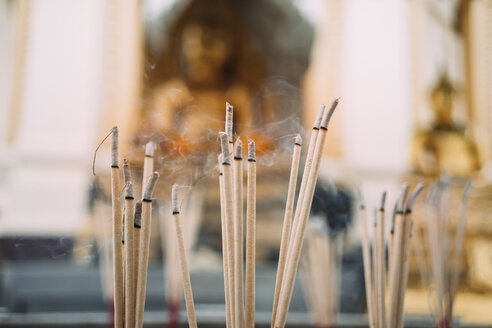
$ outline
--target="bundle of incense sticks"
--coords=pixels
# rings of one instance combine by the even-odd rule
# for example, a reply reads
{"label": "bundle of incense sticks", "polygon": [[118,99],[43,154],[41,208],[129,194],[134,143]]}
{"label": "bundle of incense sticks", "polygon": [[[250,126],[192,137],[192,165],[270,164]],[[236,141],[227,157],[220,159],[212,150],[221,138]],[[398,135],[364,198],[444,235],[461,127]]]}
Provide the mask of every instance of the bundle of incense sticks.
{"label": "bundle of incense sticks", "polygon": [[[114,305],[114,327],[142,327],[148,264],[148,255],[150,239],[150,229],[152,210],[152,193],[159,175],[156,171],[147,177],[141,200],[134,205],[134,191],[128,162],[124,161],[123,171],[125,184],[124,193],[124,210],[122,214],[120,198],[121,194],[121,176],[119,170],[118,145],[118,130],[116,126],[112,130],[111,165],[112,224],[113,263]],[[124,230],[124,237],[121,235]]]}
{"label": "bundle of incense sticks", "polygon": [[[413,226],[412,209],[416,198],[423,188],[423,184],[419,184],[415,187],[407,202],[408,184],[403,184],[400,195],[395,206],[392,221],[395,227],[391,227],[389,239],[389,261],[387,274],[386,257],[385,215],[386,192],[383,193],[380,208],[375,211],[373,228],[373,239],[369,238],[369,227],[365,205],[361,195],[360,208],[360,213],[362,224],[362,245],[367,307],[369,316],[369,324],[370,328],[393,327],[403,327],[403,308],[407,282],[409,257]],[[386,275],[387,279],[388,290],[386,294]],[[386,308],[386,295],[388,296],[387,303],[389,308]]]}
{"label": "bundle of incense sticks", "polygon": [[306,240],[306,244],[301,261],[302,274],[301,279],[303,290],[308,308],[312,315],[315,326],[321,328],[326,328],[335,327],[337,319],[337,314],[339,310],[339,293],[341,266],[342,242],[341,234],[330,235],[328,226],[325,221],[319,218],[313,218],[308,229],[308,234]]}
{"label": "bundle of incense sticks", "polygon": [[[283,272],[277,275],[277,279],[276,286],[280,286],[276,292],[274,298],[274,303],[272,313],[272,327],[284,327],[291,299],[298,266],[307,223],[309,216],[311,207],[323,150],[325,142],[328,125],[332,115],[340,100],[336,98],[329,109],[325,111],[324,105],[320,107],[313,128],[308,148],[307,156],[306,160],[293,222],[289,232],[282,235],[281,245],[288,245],[285,257],[285,263],[281,266],[279,261],[278,270]],[[290,214],[285,216],[287,223],[290,219]],[[287,206],[292,206],[288,202]],[[287,242],[284,238],[289,238]]]}
{"label": "bundle of incense sticks", "polygon": [[[235,154],[231,154],[232,137],[233,107],[227,103],[226,108],[226,132],[220,132],[220,137],[222,152],[219,156],[219,178],[221,209],[222,242],[223,256],[224,284],[226,311],[226,327],[254,327],[255,313],[255,254],[256,232],[256,154],[254,140],[248,143],[246,201],[246,267],[244,271],[244,260],[243,256],[244,246],[244,219],[243,196],[244,192],[243,177],[243,158],[242,141],[238,138],[233,148]],[[245,280],[243,274],[245,270]]]}
{"label": "bundle of incense sticks", "polygon": [[[464,189],[453,234],[451,227],[450,202],[449,177],[444,173],[439,181],[431,190],[427,204],[427,211],[428,217],[421,221],[422,229],[417,229],[414,233],[415,240],[414,247],[422,280],[427,292],[435,327],[440,328],[448,328],[452,326],[454,300],[457,290],[463,239],[465,231],[467,202],[468,196],[471,190],[471,181],[468,181]],[[424,232],[427,238],[421,237]]]}

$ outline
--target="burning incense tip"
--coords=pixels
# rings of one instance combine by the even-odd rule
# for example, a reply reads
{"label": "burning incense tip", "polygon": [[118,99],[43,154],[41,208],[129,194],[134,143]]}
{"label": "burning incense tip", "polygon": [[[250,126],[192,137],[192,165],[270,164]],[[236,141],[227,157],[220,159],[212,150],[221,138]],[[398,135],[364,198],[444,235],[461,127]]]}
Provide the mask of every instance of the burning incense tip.
{"label": "burning incense tip", "polygon": [[129,160],[125,159],[123,161],[123,170],[125,185],[129,183],[131,183],[131,174],[128,161]]}
{"label": "burning incense tip", "polygon": [[117,126],[114,126],[112,129],[112,134],[111,153],[111,166],[116,167],[118,167],[118,130]]}
{"label": "burning incense tip", "polygon": [[229,146],[228,144],[229,142],[227,133],[223,132],[219,132],[220,142],[221,140],[221,146],[223,158],[223,162],[222,164],[226,165],[230,165],[230,157]]}
{"label": "burning incense tip", "polygon": [[380,211],[384,211],[385,209],[385,204],[387,193],[385,190],[382,194],[381,204]]}
{"label": "burning incense tip", "polygon": [[314,124],[313,129],[319,129],[321,124],[322,119],[325,108],[325,105],[323,104],[319,107],[318,111]]}
{"label": "burning incense tip", "polygon": [[242,158],[242,142],[240,138],[238,138],[235,144],[234,151],[234,159],[239,160],[243,159]]}
{"label": "burning incense tip", "polygon": [[145,156],[149,157],[153,157],[154,156],[154,152],[156,147],[156,144],[153,142],[149,142],[146,144],[145,151]]}
{"label": "burning incense tip", "polygon": [[248,144],[248,161],[254,162],[255,160],[256,162],[256,156],[255,143],[252,139]]}
{"label": "burning incense tip", "polygon": [[411,212],[416,198],[422,190],[424,188],[424,184],[423,183],[419,183],[415,188],[409,198],[406,209],[406,212],[410,213]]}
{"label": "burning incense tip", "polygon": [[404,205],[406,200],[409,188],[409,187],[408,183],[403,183],[401,189],[400,194],[396,208],[396,212],[401,213],[402,213],[404,209]]}
{"label": "burning incense tip", "polygon": [[302,137],[299,135],[301,134],[297,134],[295,138],[295,145],[301,146],[302,144]]}
{"label": "burning incense tip", "polygon": [[173,214],[178,214],[179,212],[178,193],[179,186],[178,184],[174,184],[172,187],[172,199],[171,197],[172,203],[172,210]]}
{"label": "burning incense tip", "polygon": [[227,134],[228,138],[228,142],[233,142],[233,106],[227,102],[226,103],[226,114],[225,131]]}
{"label": "burning incense tip", "polygon": [[148,181],[145,187],[145,189],[143,195],[143,200],[147,201],[151,201],[152,197],[153,190],[155,186],[157,180],[159,176],[159,174],[158,172],[154,172],[150,177],[149,175]]}
{"label": "burning incense tip", "polygon": [[325,129],[327,128],[331,118],[335,110],[339,103],[339,99],[341,98],[336,98],[333,102],[329,110],[324,113],[323,119],[322,119],[320,128]]}
{"label": "burning incense tip", "polygon": [[135,206],[134,223],[134,227],[137,228],[141,228],[141,224],[142,208],[142,201],[140,200],[136,202]]}
{"label": "burning incense tip", "polygon": [[132,183],[130,181],[126,183],[125,188],[125,198],[128,199],[132,199],[134,198],[133,189]]}

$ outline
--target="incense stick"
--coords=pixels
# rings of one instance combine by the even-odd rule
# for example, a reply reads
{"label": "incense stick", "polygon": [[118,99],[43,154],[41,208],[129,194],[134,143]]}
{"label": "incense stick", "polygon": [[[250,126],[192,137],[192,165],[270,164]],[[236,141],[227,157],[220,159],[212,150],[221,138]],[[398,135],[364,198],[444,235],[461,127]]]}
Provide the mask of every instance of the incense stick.
{"label": "incense stick", "polygon": [[173,214],[176,231],[177,241],[178,245],[179,259],[181,269],[186,308],[187,309],[188,321],[189,327],[197,328],[197,324],[192,292],[191,283],[186,253],[180,219],[180,215],[178,203],[178,186],[176,183],[172,188],[172,214]]}
{"label": "incense stick", "polygon": [[363,260],[364,274],[366,293],[366,299],[367,309],[369,320],[369,324],[370,328],[376,328],[374,314],[375,312],[373,300],[373,276],[372,272],[370,243],[368,233],[367,216],[365,206],[361,191],[359,188],[360,210],[360,214],[362,226],[362,242]]}
{"label": "incense stick", "polygon": [[[311,159],[312,165],[306,185],[305,193],[302,199],[302,203],[298,203],[301,207],[299,214],[299,222],[293,238],[291,250],[288,251],[288,259],[286,267],[285,277],[281,287],[277,312],[274,327],[284,327],[288,310],[290,303],[301,250],[304,237],[305,228],[311,207],[313,197],[321,159],[322,152],[324,147],[327,128],[332,115],[340,100],[336,99],[328,112],[324,113],[320,128],[320,134],[316,139],[316,144],[313,156]],[[309,159],[305,161],[308,163]]]}
{"label": "incense stick", "polygon": [[118,130],[116,126],[112,129],[111,158],[111,184],[112,206],[112,226],[113,248],[113,267],[114,301],[114,312],[115,318],[114,322],[116,327],[123,327],[124,317],[124,305],[123,307],[124,297],[123,293],[124,287],[123,273],[122,252],[122,233],[121,210],[121,206],[119,198],[120,190],[120,178],[118,162]]}
{"label": "incense stick", "polygon": [[234,258],[234,214],[233,183],[232,170],[230,161],[230,157],[228,137],[226,133],[219,133],[221,144],[222,155],[223,163],[222,161],[224,196],[224,209],[226,225],[226,229],[227,241],[229,272],[228,271],[230,287],[229,288],[231,296],[231,322],[235,324],[237,314],[235,310],[235,286],[234,281],[235,277]]}
{"label": "incense stick", "polygon": [[238,138],[235,145],[234,152],[234,159],[232,167],[233,175],[234,214],[234,272],[235,274],[234,279],[235,301],[236,327],[244,327],[244,298],[243,275],[243,194],[243,175],[242,152],[242,141]]}
{"label": "incense stick", "polygon": [[134,240],[133,231],[134,219],[133,204],[134,200],[132,182],[128,181],[125,188],[125,266],[125,327],[135,327],[135,290],[134,267]]}
{"label": "incense stick", "polygon": [[247,198],[246,243],[246,279],[245,288],[246,292],[245,299],[245,328],[254,328],[255,322],[255,259],[256,237],[256,159],[255,144],[253,140],[248,143],[248,158],[247,181]]}
{"label": "incense stick", "polygon": [[135,204],[134,217],[134,227],[133,231],[134,235],[134,279],[135,283],[134,284],[134,304],[136,304],[137,292],[138,270],[138,255],[140,252],[140,238],[141,228],[142,206],[142,201],[138,200]]}
{"label": "incense stick", "polygon": [[279,256],[277,271],[273,305],[272,310],[272,327],[275,319],[279,296],[285,268],[285,264],[291,231],[292,215],[294,204],[296,186],[302,145],[302,138],[298,134],[295,139],[290,174],[287,197],[284,215],[281,238]]}
{"label": "incense stick", "polygon": [[158,172],[154,172],[149,178],[143,193],[142,206],[142,224],[140,240],[140,252],[138,266],[136,305],[136,317],[135,321],[137,327],[143,327],[143,318],[144,314],[146,290],[148,266],[148,262],[150,242],[151,221],[152,211],[152,193],[159,176]]}
{"label": "incense stick", "polygon": [[230,289],[229,272],[229,261],[228,252],[229,252],[227,240],[227,232],[225,207],[224,184],[223,170],[222,166],[223,162],[223,158],[222,153],[218,155],[219,171],[219,183],[220,195],[221,217],[222,246],[223,269],[224,281],[224,293],[226,313],[226,327],[228,328],[233,327],[232,320],[232,311],[231,307],[232,301],[232,297]]}
{"label": "incense stick", "polygon": [[376,283],[377,305],[377,315],[379,322],[379,327],[386,327],[385,295],[385,282],[386,262],[385,233],[385,210],[386,192],[383,192],[382,196],[381,205],[379,212],[379,217],[377,221],[376,250],[376,263],[377,267],[375,285]]}

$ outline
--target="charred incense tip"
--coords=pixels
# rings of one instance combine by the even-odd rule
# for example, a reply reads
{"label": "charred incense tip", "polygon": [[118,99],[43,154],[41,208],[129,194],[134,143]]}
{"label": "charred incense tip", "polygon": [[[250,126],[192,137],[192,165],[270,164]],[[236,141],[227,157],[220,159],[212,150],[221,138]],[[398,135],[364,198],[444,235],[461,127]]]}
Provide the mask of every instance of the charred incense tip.
{"label": "charred incense tip", "polygon": [[111,166],[114,167],[118,167],[118,130],[117,126],[114,126],[112,129],[112,134],[111,153]]}
{"label": "charred incense tip", "polygon": [[300,134],[297,134],[295,138],[295,145],[300,146],[302,145],[302,136],[301,138]]}
{"label": "charred incense tip", "polygon": [[133,189],[132,183],[129,181],[130,182],[126,182],[125,189],[125,198],[128,199],[132,199],[134,198]]}
{"label": "charred incense tip", "polygon": [[385,205],[387,193],[385,190],[382,194],[381,202],[380,211],[385,211]]}
{"label": "charred incense tip", "polygon": [[392,234],[393,236],[395,229],[395,225],[397,210],[398,203],[395,203],[394,206],[391,221],[390,234]]}
{"label": "charred incense tip", "polygon": [[237,138],[234,148],[234,159],[237,160],[242,160],[242,146],[243,148],[242,142],[240,138]]}
{"label": "charred incense tip", "polygon": [[227,102],[226,103],[226,114],[225,131],[227,134],[228,138],[228,142],[233,142],[233,106]]}
{"label": "charred incense tip", "polygon": [[407,202],[406,212],[411,212],[416,198],[422,190],[424,188],[424,184],[423,183],[419,183],[415,188],[412,193],[409,197],[408,204]]}
{"label": "charred incense tip", "polygon": [[141,227],[141,223],[142,207],[142,201],[140,200],[138,201],[137,201],[135,205],[134,216],[134,227],[139,228]]}
{"label": "charred incense tip", "polygon": [[409,188],[408,182],[407,184],[406,182],[402,184],[402,185],[400,193],[396,207],[396,212],[401,213],[404,211],[404,207],[406,200]]}
{"label": "charred incense tip", "polygon": [[223,166],[222,168],[223,160],[223,155],[221,152],[218,156],[218,159],[219,175],[223,175]]}
{"label": "charred incense tip", "polygon": [[227,133],[223,132],[219,132],[220,141],[221,143],[221,147],[223,158],[223,162],[222,164],[226,165],[230,165],[230,159],[229,144],[228,137]]}
{"label": "charred incense tip", "polygon": [[320,128],[325,129],[327,129],[328,125],[335,110],[339,103],[339,99],[341,98],[336,98],[332,103],[332,104],[329,110],[324,113]]}
{"label": "charred incense tip", "polygon": [[256,160],[256,156],[255,143],[252,139],[248,144],[248,161],[255,162]]}
{"label": "charred incense tip", "polygon": [[153,157],[154,156],[154,152],[156,147],[156,145],[155,143],[151,141],[152,142],[148,142],[145,147],[145,156],[149,157]]}
{"label": "charred incense tip", "polygon": [[147,183],[145,186],[144,192],[143,195],[143,200],[147,201],[151,201],[152,199],[152,194],[158,178],[159,177],[159,173],[158,172],[154,172],[153,174],[149,176]]}
{"label": "charred incense tip", "polygon": [[127,159],[124,159],[123,162],[123,173],[124,177],[125,185],[129,183],[131,183],[131,171],[130,173],[129,163]]}
{"label": "charred incense tip", "polygon": [[325,108],[325,105],[323,104],[319,107],[318,111],[317,116],[316,116],[314,124],[313,129],[319,129],[321,124],[322,119]]}
{"label": "charred incense tip", "polygon": [[179,212],[178,193],[179,186],[178,184],[174,184],[172,187],[172,198],[171,196],[172,210],[173,214],[178,214]]}

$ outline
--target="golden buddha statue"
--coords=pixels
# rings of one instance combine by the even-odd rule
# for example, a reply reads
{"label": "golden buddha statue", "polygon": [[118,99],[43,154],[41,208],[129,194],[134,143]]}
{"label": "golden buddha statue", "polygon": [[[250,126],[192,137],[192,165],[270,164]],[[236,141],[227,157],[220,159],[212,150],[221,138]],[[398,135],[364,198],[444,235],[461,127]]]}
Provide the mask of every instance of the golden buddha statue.
{"label": "golden buddha statue", "polygon": [[477,147],[475,143],[472,139],[465,135],[464,129],[454,124],[452,117],[453,99],[456,92],[448,78],[445,72],[440,78],[430,97],[432,107],[434,111],[435,121],[433,127],[429,130],[418,132],[414,138],[412,148],[412,165],[418,172],[425,175],[438,176],[444,169],[450,174],[454,176],[466,176],[480,169],[480,162]]}
{"label": "golden buddha statue", "polygon": [[[235,132],[246,138],[254,133],[257,149],[270,148],[270,142],[267,137],[261,138],[254,130],[254,126],[265,122],[268,111],[268,105],[252,106],[253,86],[260,83],[263,77],[261,57],[245,58],[245,48],[249,47],[248,38],[242,29],[234,9],[225,0],[192,1],[170,32],[167,48],[167,54],[160,59],[159,66],[162,78],[151,86],[150,101],[146,113],[146,123],[144,134],[155,133],[166,138],[161,143],[161,148],[167,152],[177,151],[181,154],[195,153],[208,150],[217,144],[212,141],[224,127],[226,101],[234,105],[234,120]],[[249,71],[244,68],[249,66]]]}

